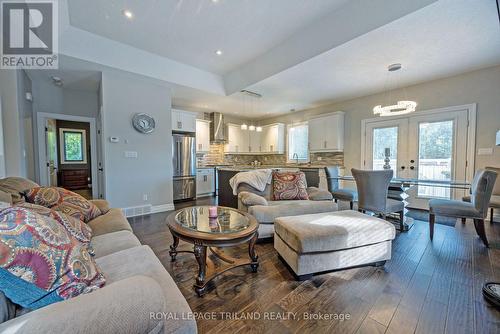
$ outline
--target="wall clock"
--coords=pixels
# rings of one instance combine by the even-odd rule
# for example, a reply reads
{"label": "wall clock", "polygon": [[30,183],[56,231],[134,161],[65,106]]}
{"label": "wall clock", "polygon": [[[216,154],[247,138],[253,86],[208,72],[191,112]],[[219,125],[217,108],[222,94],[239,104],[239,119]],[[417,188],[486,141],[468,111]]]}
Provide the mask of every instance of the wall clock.
{"label": "wall clock", "polygon": [[155,120],[150,116],[144,113],[138,113],[133,116],[132,122],[133,126],[138,132],[146,134],[153,132],[155,128]]}

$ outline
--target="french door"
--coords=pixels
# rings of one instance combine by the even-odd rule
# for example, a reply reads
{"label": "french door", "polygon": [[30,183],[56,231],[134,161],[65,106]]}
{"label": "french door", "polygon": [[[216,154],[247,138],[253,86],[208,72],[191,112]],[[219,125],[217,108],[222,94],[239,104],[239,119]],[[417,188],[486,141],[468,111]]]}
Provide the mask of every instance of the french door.
{"label": "french door", "polygon": [[[457,108],[452,110],[414,113],[410,116],[387,119],[372,119],[364,122],[365,130],[364,160],[363,164],[365,169],[383,169],[386,150],[390,155],[389,164],[394,171],[396,177],[422,179],[420,180],[463,181],[468,179],[467,161],[468,151],[473,149],[470,138],[469,125],[470,110],[466,108]],[[428,209],[428,200],[432,198],[455,199],[464,195],[464,190],[441,186],[414,186],[409,191],[409,207]]]}

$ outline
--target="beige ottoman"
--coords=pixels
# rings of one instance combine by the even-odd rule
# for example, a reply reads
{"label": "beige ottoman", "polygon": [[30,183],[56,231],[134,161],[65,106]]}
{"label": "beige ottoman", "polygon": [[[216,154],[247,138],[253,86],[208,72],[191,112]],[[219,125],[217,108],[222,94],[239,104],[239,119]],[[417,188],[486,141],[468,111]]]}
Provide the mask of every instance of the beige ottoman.
{"label": "beige ottoman", "polygon": [[274,236],[274,247],[299,280],[308,279],[312,274],[367,265],[382,265],[391,258],[391,247],[392,241],[395,237],[395,227],[390,223],[384,220],[366,215],[356,211],[349,210],[343,211],[276,218],[274,225],[275,229]]}

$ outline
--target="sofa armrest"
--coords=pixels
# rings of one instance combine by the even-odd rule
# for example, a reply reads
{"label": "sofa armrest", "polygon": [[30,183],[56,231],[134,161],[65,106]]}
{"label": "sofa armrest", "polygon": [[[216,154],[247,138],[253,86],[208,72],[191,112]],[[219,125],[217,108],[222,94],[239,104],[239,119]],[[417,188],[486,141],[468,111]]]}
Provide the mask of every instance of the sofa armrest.
{"label": "sofa armrest", "polygon": [[319,189],[320,188],[314,187],[308,187],[307,190],[308,196],[310,200],[316,201],[329,200],[333,200],[333,198],[332,194],[328,191]]}
{"label": "sofa armrest", "polygon": [[110,206],[108,201],[100,199],[95,199],[97,200],[90,200],[90,202],[97,206],[102,213],[103,214],[107,213],[110,209]]}
{"label": "sofa armrest", "polygon": [[268,204],[267,200],[263,197],[259,195],[249,192],[243,191],[238,194],[238,197],[245,206],[262,205],[266,205]]}
{"label": "sofa armrest", "polygon": [[26,333],[37,333],[41,334],[58,333],[139,333],[162,332],[165,318],[155,316],[164,312],[166,303],[163,291],[157,282],[151,278],[144,276],[134,276],[111,284],[88,294],[82,295],[35,310],[19,317],[0,324],[0,332],[21,334]]}

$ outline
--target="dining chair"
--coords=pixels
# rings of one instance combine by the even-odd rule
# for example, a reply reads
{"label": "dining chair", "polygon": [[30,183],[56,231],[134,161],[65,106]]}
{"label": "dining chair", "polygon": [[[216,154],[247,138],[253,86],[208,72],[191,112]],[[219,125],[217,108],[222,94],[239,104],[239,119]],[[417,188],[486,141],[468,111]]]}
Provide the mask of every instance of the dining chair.
{"label": "dining chair", "polygon": [[[494,186],[489,204],[490,212],[490,222],[493,223],[494,211],[494,209],[500,209],[500,180],[497,180]],[[496,167],[485,167],[486,170],[490,170],[494,171],[498,174],[500,174],[500,168]],[[471,197],[470,195],[462,197],[463,201],[469,202],[471,201]],[[465,218],[462,218],[462,223],[465,223]]]}
{"label": "dining chair", "polygon": [[353,210],[353,203],[357,201],[358,196],[356,190],[346,189],[345,188],[341,189],[339,187],[339,166],[325,166],[325,171],[327,179],[328,190],[332,195],[335,202],[340,201],[338,200],[344,201],[348,201],[350,205],[350,209]]}
{"label": "dining chair", "polygon": [[385,220],[388,213],[399,213],[401,231],[403,230],[404,218],[404,205],[402,201],[400,201],[388,198],[388,190],[390,182],[393,177],[393,170],[361,170],[353,168],[351,172],[356,182],[358,197],[358,210],[363,211],[367,211],[382,215]]}
{"label": "dining chair", "polygon": [[435,215],[457,218],[468,218],[473,219],[476,232],[486,246],[489,246],[484,227],[484,220],[487,215],[489,203],[497,175],[495,171],[482,169],[477,171],[474,176],[471,189],[471,202],[455,200],[435,199],[429,200],[429,213],[430,239],[433,239],[435,219]]}

